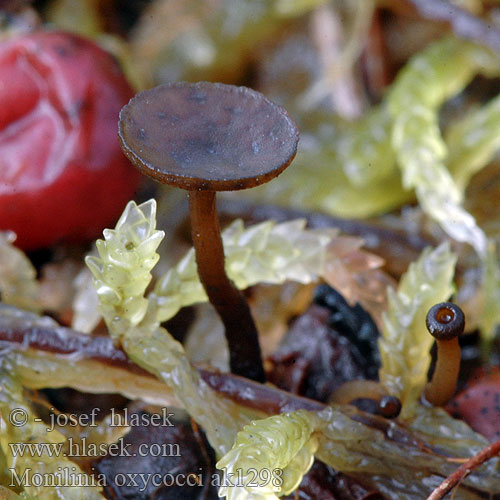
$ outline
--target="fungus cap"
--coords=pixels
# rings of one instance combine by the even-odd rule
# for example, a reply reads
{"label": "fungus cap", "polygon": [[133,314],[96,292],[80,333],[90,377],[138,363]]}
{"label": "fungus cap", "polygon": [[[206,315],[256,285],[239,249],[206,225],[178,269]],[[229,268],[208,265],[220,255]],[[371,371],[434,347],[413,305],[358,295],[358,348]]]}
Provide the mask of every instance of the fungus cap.
{"label": "fungus cap", "polygon": [[444,302],[435,305],[430,309],[426,317],[426,325],[429,332],[432,335],[438,340],[451,340],[458,337],[464,331],[465,323],[465,318],[463,312],[459,306],[450,302]]}
{"label": "fungus cap", "polygon": [[203,190],[224,191],[250,188],[267,182],[283,171],[293,159],[296,153],[299,134],[296,126],[285,110],[252,89],[217,83],[202,82],[196,83],[181,82],[165,84],[137,94],[120,112],[119,137],[125,154],[142,172],[160,182],[190,190]]}

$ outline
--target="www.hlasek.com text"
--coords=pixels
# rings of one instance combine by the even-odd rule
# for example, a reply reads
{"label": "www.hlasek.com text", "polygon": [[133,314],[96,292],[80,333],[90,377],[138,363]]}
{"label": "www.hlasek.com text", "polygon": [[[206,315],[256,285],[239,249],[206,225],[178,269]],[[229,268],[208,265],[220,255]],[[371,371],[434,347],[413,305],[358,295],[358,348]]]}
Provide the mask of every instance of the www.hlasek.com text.
{"label": "www.hlasek.com text", "polygon": [[148,456],[153,457],[181,457],[180,445],[177,443],[143,443],[136,445],[129,443],[125,443],[122,438],[118,439],[114,444],[88,442],[86,437],[79,439],[68,437],[66,441],[57,443],[51,442],[27,443],[9,443],[10,452],[14,458],[23,456],[40,457],[46,456],[51,457],[77,457],[96,458],[106,456],[136,457],[137,456],[144,457]]}

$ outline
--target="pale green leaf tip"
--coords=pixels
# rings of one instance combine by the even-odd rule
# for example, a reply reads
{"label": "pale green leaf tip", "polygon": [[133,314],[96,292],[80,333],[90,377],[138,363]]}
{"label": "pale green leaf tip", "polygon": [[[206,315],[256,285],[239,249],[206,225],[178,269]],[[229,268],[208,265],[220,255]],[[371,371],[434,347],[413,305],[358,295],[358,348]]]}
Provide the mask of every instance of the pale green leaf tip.
{"label": "pale green leaf tip", "polygon": [[129,320],[134,324],[138,324],[144,317],[147,311],[148,303],[144,297],[144,293],[152,278],[151,271],[159,258],[156,250],[164,236],[164,232],[156,230],[156,201],[152,199],[139,205],[134,200],[128,203],[118,221],[114,230],[107,229],[103,230],[104,240],[98,240],[96,244],[100,257],[88,256],[85,261],[94,277],[94,286],[99,296],[101,311],[109,327],[116,316]]}
{"label": "pale green leaf tip", "polygon": [[[312,465],[319,441],[313,434],[319,425],[314,413],[301,410],[253,421],[238,432],[234,446],[216,465],[230,479],[236,473],[240,474],[237,484],[220,486],[219,497],[224,497],[228,500],[274,500],[293,491]],[[252,481],[253,470],[259,475],[264,472],[267,479],[256,483]]]}

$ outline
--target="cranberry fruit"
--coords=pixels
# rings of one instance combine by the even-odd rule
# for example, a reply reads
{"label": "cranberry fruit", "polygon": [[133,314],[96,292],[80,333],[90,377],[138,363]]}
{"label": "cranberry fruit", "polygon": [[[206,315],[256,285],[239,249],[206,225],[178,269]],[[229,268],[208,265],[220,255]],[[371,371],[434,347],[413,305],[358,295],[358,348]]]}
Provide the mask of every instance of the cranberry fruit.
{"label": "cranberry fruit", "polygon": [[132,197],[140,176],[121,152],[117,135],[118,112],[134,93],[112,56],[90,41],[68,33],[47,31],[14,37],[0,43],[0,229],[10,229],[17,233],[17,244],[26,250],[44,247],[63,241],[84,241],[97,237],[105,226],[113,224],[128,200]]}

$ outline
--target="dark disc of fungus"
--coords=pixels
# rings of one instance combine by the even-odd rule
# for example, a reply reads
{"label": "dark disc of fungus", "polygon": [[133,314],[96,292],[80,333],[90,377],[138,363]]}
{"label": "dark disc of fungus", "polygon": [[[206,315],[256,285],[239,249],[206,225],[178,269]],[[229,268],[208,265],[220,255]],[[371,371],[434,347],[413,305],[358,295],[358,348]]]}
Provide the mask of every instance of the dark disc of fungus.
{"label": "dark disc of fungus", "polygon": [[208,82],[191,83],[182,82],[161,85],[138,94],[120,111],[119,136],[125,154],[142,172],[160,182],[191,190],[197,189],[219,191],[243,189],[257,186],[270,180],[284,170],[295,157],[299,134],[296,126],[283,108],[271,102],[261,94],[248,88]]}
{"label": "dark disc of fungus", "polygon": [[464,330],[465,320],[463,312],[459,306],[450,302],[444,302],[433,306],[429,311],[426,318],[426,325],[429,332],[432,335],[438,340],[451,340],[461,334]]}

